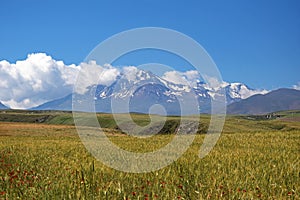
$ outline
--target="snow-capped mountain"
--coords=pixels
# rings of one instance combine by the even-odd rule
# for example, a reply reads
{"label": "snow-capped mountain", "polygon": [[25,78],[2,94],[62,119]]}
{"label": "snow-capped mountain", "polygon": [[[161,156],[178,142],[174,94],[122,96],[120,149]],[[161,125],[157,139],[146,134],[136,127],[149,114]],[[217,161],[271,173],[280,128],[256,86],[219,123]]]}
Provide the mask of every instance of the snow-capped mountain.
{"label": "snow-capped mountain", "polygon": [[[116,80],[110,85],[95,85],[88,87],[86,92],[83,94],[74,93],[73,96],[76,104],[80,104],[84,105],[85,99],[92,97],[95,104],[95,110],[98,112],[116,112],[120,113],[127,112],[133,112],[148,113],[150,111],[156,114],[161,114],[176,115],[181,113],[182,107],[185,114],[210,113],[210,108],[211,100],[216,98],[221,90],[225,90],[227,104],[235,102],[257,93],[264,93],[264,91],[259,91],[253,90],[241,83],[221,83],[216,87],[212,88],[202,81],[199,80],[192,86],[188,84],[178,84],[166,80],[150,72],[141,70],[133,67],[126,70],[118,76]],[[32,109],[38,110],[71,110],[72,106],[72,95],[69,95],[64,98],[48,102]],[[80,110],[87,110],[83,106]],[[161,107],[153,106],[159,104]],[[160,108],[163,106],[164,110]]]}
{"label": "snow-capped mountain", "polygon": [[255,90],[250,88],[246,85],[241,83],[227,83],[225,87],[226,92],[227,96],[227,104],[230,104],[249,97],[256,94],[265,94],[269,92],[266,90]]}
{"label": "snow-capped mountain", "polygon": [[9,109],[9,108],[0,102],[0,109]]}

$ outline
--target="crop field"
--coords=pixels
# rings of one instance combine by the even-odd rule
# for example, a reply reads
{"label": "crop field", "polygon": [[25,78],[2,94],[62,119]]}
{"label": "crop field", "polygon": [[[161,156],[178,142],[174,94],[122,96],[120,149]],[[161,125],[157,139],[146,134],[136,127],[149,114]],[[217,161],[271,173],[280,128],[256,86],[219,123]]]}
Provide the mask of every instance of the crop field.
{"label": "crop field", "polygon": [[[73,124],[71,113],[63,112],[37,112],[31,113],[19,111],[8,111],[0,114],[0,199],[161,199],[300,199],[300,132],[299,113],[281,113],[281,117],[268,120],[260,116],[228,116],[222,134],[213,150],[205,157],[201,159],[198,157],[199,149],[203,141],[209,120],[209,115],[203,115],[201,119],[201,130],[190,147],[177,161],[162,169],[148,173],[128,173],[115,170],[106,166],[97,160],[86,150],[79,137]],[[139,139],[126,135],[119,131],[110,114],[99,114],[98,119],[109,139],[123,149],[135,152],[143,152],[158,149],[168,143],[173,138],[173,134],[165,134],[174,130],[178,121],[177,117],[169,117],[163,132],[152,137]],[[147,123],[148,116],[135,114],[133,118],[140,124]]]}

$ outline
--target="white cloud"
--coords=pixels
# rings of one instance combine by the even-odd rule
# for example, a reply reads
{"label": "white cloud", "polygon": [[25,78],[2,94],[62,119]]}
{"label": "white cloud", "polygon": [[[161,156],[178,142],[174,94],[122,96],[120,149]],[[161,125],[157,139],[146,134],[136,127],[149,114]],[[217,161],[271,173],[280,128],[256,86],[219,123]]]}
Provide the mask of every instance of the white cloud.
{"label": "white cloud", "polygon": [[261,90],[252,90],[251,92],[251,90],[247,92],[241,92],[241,98],[244,99],[257,94],[267,94],[269,91],[270,93],[270,91],[263,89]]}
{"label": "white cloud", "polygon": [[167,73],[166,71],[162,77],[164,79],[170,82],[177,84],[181,84],[185,85],[188,84],[186,80],[181,76],[179,72],[175,71],[168,71]]}
{"label": "white cloud", "polygon": [[43,53],[38,53],[36,54],[29,54],[26,60],[18,61],[12,64],[4,60],[0,62],[0,78],[1,82],[0,87],[1,90],[0,99],[3,103],[13,108],[27,108],[38,105],[43,102],[67,95],[72,89],[72,85],[74,82],[74,77],[79,69],[74,65],[66,65],[61,61],[56,61],[49,56]]}
{"label": "white cloud", "polygon": [[293,85],[293,89],[300,90],[300,82],[298,82],[297,85]]}
{"label": "white cloud", "polygon": [[81,63],[79,67],[80,68],[80,72],[78,75],[76,84],[75,91],[80,94],[84,94],[88,89],[89,86],[97,84],[106,85],[110,85],[115,81],[117,77],[120,73],[118,69],[111,66],[112,65],[107,65],[101,66],[97,65],[95,61],[91,61],[88,63]]}
{"label": "white cloud", "polygon": [[137,73],[140,71],[138,68],[137,68],[133,66],[127,66],[123,68],[123,73],[128,80],[131,81],[136,81],[137,76],[136,78]]}
{"label": "white cloud", "polygon": [[215,91],[219,90],[221,88],[225,87],[229,85],[229,83],[222,81],[221,82],[218,78],[214,77],[211,77],[206,75],[202,76],[204,77],[205,81],[206,82],[204,86],[205,88],[210,90]]}
{"label": "white cloud", "polygon": [[176,84],[189,85],[193,87],[194,86],[195,86],[200,77],[198,71],[194,70],[190,70],[190,71],[183,72],[175,71],[169,71],[164,73],[162,77],[164,79],[168,81]]}
{"label": "white cloud", "polygon": [[66,65],[61,61],[57,61],[44,53],[37,53],[35,54],[29,54],[26,59],[15,63],[10,63],[4,60],[0,62],[0,101],[11,108],[30,108],[51,100],[63,97],[71,93],[76,80],[77,75],[80,69],[88,69],[81,84],[82,84],[83,89],[96,82],[100,84],[109,85],[114,81],[119,72],[116,68],[106,65],[102,67],[93,62],[87,63],[82,63],[78,66],[74,65]]}

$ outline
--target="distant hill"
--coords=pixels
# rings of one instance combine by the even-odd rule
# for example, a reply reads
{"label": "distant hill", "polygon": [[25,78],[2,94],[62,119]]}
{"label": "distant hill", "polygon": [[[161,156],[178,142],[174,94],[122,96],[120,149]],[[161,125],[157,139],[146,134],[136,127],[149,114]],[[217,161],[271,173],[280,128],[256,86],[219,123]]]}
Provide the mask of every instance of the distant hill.
{"label": "distant hill", "polygon": [[0,102],[0,109],[10,109],[8,107],[4,105]]}
{"label": "distant hill", "polygon": [[48,102],[33,108],[30,109],[33,110],[54,110],[71,111],[72,109],[72,94],[70,94],[62,98],[56,100],[50,101]]}
{"label": "distant hill", "polygon": [[279,90],[275,90],[263,95],[261,94],[254,95],[246,99],[240,100],[242,101],[231,103],[233,104],[228,105],[227,109],[227,113],[230,114],[264,114],[277,111],[284,110],[295,110],[300,109],[300,92],[299,90],[291,89],[277,89]]}

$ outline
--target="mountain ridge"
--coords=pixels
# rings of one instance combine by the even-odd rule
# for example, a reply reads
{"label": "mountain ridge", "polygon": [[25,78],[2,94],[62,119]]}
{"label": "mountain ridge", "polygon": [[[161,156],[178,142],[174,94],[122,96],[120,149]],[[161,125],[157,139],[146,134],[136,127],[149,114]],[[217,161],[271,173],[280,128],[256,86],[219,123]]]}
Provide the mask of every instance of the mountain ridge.
{"label": "mountain ridge", "polygon": [[[245,99],[241,99],[238,101],[227,105],[227,114],[265,114],[282,110],[296,110],[300,109],[300,90],[285,88],[281,88],[270,92],[266,94],[256,94]],[[31,110],[72,110],[72,93],[62,98],[56,100],[50,101],[34,108]],[[288,101],[287,100],[290,95],[290,92],[297,94],[292,96],[296,96],[296,100]],[[244,102],[248,102],[251,101],[251,105],[245,107]],[[254,103],[252,99],[258,99]],[[111,112],[110,110],[102,111],[105,112]],[[139,112],[137,110],[130,112]],[[268,103],[273,102],[273,105]],[[141,88],[142,91],[145,88]],[[281,98],[276,98],[279,96]],[[272,106],[268,106],[268,104]],[[287,94],[288,91],[288,96]],[[275,98],[274,96],[275,93]],[[278,105],[280,106],[275,106]]]}
{"label": "mountain ridge", "polygon": [[[92,94],[95,101],[95,111],[98,112],[113,112],[112,111],[121,113],[132,112],[148,113],[151,109],[153,105],[158,104],[165,108],[165,112],[157,107],[153,110],[154,114],[162,114],[175,115],[182,114],[180,108],[180,102],[188,103],[184,106],[185,114],[209,113],[211,109],[211,101],[221,97],[220,91],[223,91],[226,95],[226,100],[227,104],[233,103],[241,100],[254,93],[260,92],[263,93],[266,91],[260,91],[254,90],[242,83],[228,83],[224,82],[217,87],[213,88],[204,82],[199,80],[189,85],[190,84],[175,83],[164,79],[150,72],[137,69],[133,69],[127,74],[120,74],[115,82],[110,85],[104,85],[96,84],[88,87],[84,94],[75,93],[66,95],[67,96],[45,103],[30,109],[35,110],[72,110],[72,95],[78,100],[73,102],[85,101],[84,95]],[[123,106],[115,107],[112,108],[111,101],[117,102],[123,105],[125,101],[130,101],[129,105],[129,109]],[[192,105],[195,106],[193,98],[196,98],[197,108],[188,108]]]}
{"label": "mountain ridge", "polygon": [[8,109],[10,108],[6,106],[0,102],[0,109],[5,110],[3,109]]}
{"label": "mountain ridge", "polygon": [[295,89],[285,88],[279,88],[281,89],[274,90],[266,94],[257,94],[249,97],[249,98],[241,100],[242,101],[231,103],[233,104],[228,105],[227,110],[227,114],[265,114],[277,111],[284,110],[296,110],[300,109],[300,91]]}

